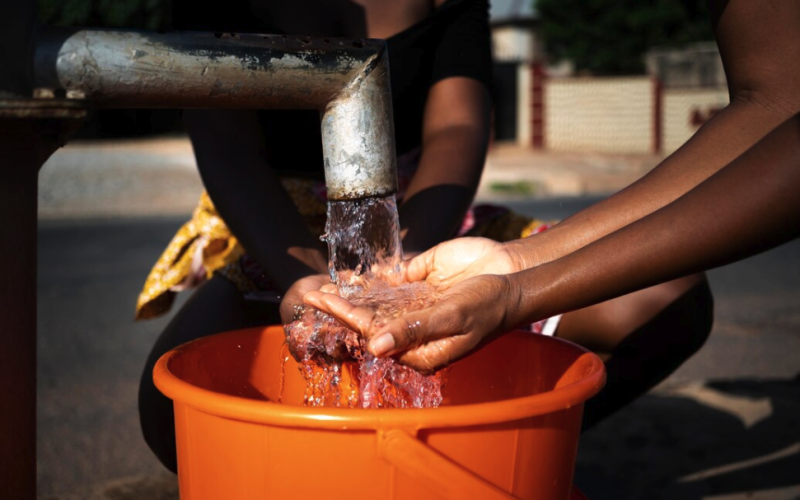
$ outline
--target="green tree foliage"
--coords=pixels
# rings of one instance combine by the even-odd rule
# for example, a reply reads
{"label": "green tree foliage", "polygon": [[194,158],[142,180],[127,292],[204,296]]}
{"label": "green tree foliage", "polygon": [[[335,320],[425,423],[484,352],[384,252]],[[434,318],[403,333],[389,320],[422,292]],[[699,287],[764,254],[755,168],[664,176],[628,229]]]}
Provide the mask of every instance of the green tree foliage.
{"label": "green tree foliage", "polygon": [[170,11],[168,0],[38,0],[39,20],[44,24],[60,26],[74,26],[116,28],[125,28],[154,30],[166,28]]}
{"label": "green tree foliage", "polygon": [[566,59],[574,62],[576,70],[598,74],[634,74],[643,72],[644,67],[643,56],[647,49],[654,46],[677,45],[692,42],[713,39],[705,0],[537,0],[536,6],[540,19],[540,32],[551,60],[555,62]]}

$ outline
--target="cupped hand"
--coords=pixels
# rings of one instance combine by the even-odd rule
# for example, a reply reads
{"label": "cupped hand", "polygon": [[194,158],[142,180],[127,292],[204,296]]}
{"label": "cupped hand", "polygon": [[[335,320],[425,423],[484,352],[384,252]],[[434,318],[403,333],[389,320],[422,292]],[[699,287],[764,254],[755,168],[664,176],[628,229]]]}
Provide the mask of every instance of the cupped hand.
{"label": "cupped hand", "polygon": [[337,318],[353,330],[361,333],[368,341],[368,350],[377,357],[394,356],[402,363],[424,373],[430,373],[467,354],[491,336],[511,329],[514,325],[509,323],[507,305],[518,303],[518,292],[506,276],[498,275],[480,275],[465,279],[444,291],[440,300],[432,306],[405,314],[395,319],[387,320],[380,317],[371,309],[354,305],[338,295],[314,291],[307,293],[304,298],[305,302]]}
{"label": "cupped hand", "polygon": [[313,274],[297,280],[286,292],[280,304],[280,313],[283,324],[287,324],[293,321],[295,314],[295,307],[304,305],[303,296],[308,292],[318,290],[325,285],[330,283],[330,276],[327,274]]}
{"label": "cupped hand", "polygon": [[486,238],[472,237],[463,237],[444,242],[417,256],[405,262],[404,266],[405,280],[411,282],[424,280],[440,288],[447,288],[467,279],[484,274],[504,275],[523,270],[520,258],[512,248],[504,244]]}

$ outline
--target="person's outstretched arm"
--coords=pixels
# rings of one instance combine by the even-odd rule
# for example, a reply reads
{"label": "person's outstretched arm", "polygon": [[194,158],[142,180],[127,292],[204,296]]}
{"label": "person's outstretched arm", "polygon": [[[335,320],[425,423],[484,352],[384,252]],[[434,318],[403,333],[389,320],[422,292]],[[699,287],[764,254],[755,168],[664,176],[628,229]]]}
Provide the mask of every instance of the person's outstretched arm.
{"label": "person's outstretched arm", "polygon": [[640,180],[618,193],[567,219],[545,232],[535,236],[538,245],[524,247],[528,267],[559,258],[643,217],[675,200],[732,161],[781,123],[800,111],[800,93],[797,86],[800,81],[800,2],[753,2],[746,0],[711,1],[712,22],[725,69],[731,99],[730,104],[705,123],[691,139]]}
{"label": "person's outstretched arm", "polygon": [[508,276],[512,297],[519,297],[507,313],[509,324],[523,323],[528,316],[537,319],[596,303],[681,276],[727,264],[767,250],[800,236],[800,113],[784,123],[735,161],[668,206],[574,253],[545,265]]}
{"label": "person's outstretched arm", "polygon": [[[339,296],[311,292],[306,295],[306,302],[336,316],[369,339],[369,349],[377,356],[398,355],[401,362],[425,371],[436,369],[464,355],[486,340],[520,325],[591,305],[678,277],[729,263],[763,251],[800,236],[800,114],[784,123],[736,160],[671,204],[571,254],[546,264],[511,274],[478,275],[459,282],[446,290],[441,300],[432,306],[387,322],[376,322],[374,311],[353,306]],[[436,257],[435,249],[418,257],[409,265],[432,270]],[[465,253],[482,240],[465,239],[462,243]],[[431,272],[430,277],[434,282],[441,278]]]}

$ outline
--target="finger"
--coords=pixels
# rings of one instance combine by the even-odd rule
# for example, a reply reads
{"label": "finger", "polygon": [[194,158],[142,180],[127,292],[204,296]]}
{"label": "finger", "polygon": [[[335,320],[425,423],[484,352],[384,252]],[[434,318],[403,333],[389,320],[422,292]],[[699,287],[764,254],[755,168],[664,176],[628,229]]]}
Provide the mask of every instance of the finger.
{"label": "finger", "polygon": [[425,280],[432,271],[435,254],[435,247],[422,253],[403,263],[402,267],[405,279],[408,282],[412,282]]}
{"label": "finger", "polygon": [[322,286],[319,290],[320,292],[325,293],[338,295],[339,293],[336,284],[332,283],[326,283],[326,284]]}
{"label": "finger", "polygon": [[356,306],[340,296],[334,294],[322,293],[318,291],[313,291],[307,293],[304,297],[304,302],[334,317],[351,329],[360,333],[366,337],[377,317],[375,311],[364,307]]}
{"label": "finger", "polygon": [[380,321],[374,322],[374,329],[368,336],[369,340],[367,347],[372,354],[378,357],[392,356],[407,350],[415,348],[435,340],[461,334],[460,327],[462,314],[460,305],[453,301],[443,300],[430,307],[408,313],[402,316],[385,322]]}
{"label": "finger", "polygon": [[407,351],[397,356],[398,362],[425,374],[430,374],[450,364],[471,352],[476,346],[479,340],[477,336],[466,334],[436,340]]}

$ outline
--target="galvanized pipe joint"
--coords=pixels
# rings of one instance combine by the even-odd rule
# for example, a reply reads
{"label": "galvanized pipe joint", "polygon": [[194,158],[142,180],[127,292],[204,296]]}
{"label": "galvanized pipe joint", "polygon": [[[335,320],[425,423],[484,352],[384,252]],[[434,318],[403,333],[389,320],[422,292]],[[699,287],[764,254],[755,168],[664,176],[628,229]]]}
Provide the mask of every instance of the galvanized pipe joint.
{"label": "galvanized pipe joint", "polygon": [[64,89],[69,97],[88,99],[103,107],[122,108],[242,108],[265,109],[315,109],[320,110],[326,183],[329,199],[344,200],[390,195],[397,191],[396,160],[388,61],[384,41],[243,34],[222,34],[179,32],[162,34],[124,31],[83,30],[53,30],[40,37],[36,52],[35,87]]}

